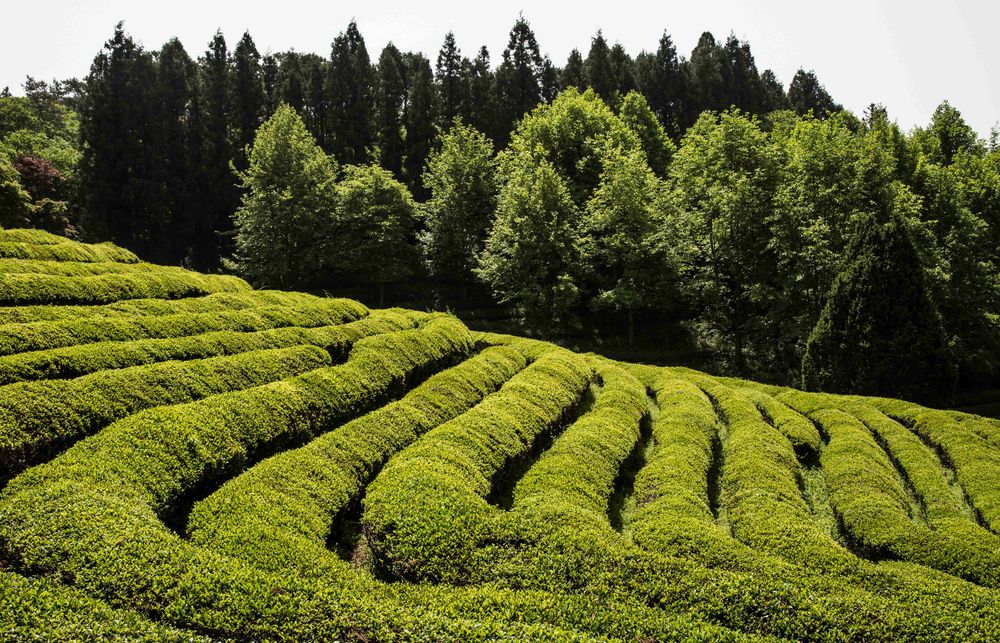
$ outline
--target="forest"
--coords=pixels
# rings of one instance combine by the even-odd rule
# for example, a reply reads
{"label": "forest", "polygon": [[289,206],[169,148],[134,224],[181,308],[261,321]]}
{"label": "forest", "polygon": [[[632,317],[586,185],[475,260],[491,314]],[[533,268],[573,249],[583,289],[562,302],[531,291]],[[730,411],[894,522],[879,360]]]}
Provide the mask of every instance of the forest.
{"label": "forest", "polygon": [[0,226],[38,228],[79,240],[113,242],[150,261],[242,276],[255,286],[346,294],[376,305],[405,304],[516,324],[523,332],[583,346],[656,354],[659,345],[684,346],[692,362],[711,370],[816,390],[897,396],[929,403],[959,403],[969,392],[999,389],[1000,154],[995,134],[986,142],[944,101],[925,125],[904,133],[881,104],[854,115],[837,104],[813,73],[802,68],[785,87],[771,70],[759,71],[748,43],[704,33],[689,56],[679,55],[669,35],[634,57],[599,31],[560,66],[544,55],[526,18],[519,18],[496,64],[485,47],[465,56],[449,32],[435,58],[387,45],[373,61],[355,22],[333,39],[329,57],[293,51],[261,54],[248,32],[230,49],[220,31],[194,59],[176,38],[155,51],[142,48],[119,23],[83,79],[24,82],[24,96],[0,96]]}

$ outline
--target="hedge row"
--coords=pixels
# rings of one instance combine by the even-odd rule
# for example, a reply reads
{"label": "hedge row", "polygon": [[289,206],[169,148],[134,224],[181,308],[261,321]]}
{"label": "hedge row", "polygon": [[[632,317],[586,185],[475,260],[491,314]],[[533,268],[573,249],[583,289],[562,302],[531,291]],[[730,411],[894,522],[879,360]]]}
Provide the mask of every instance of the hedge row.
{"label": "hedge row", "polygon": [[50,244],[63,243],[69,240],[67,237],[57,235],[40,229],[20,228],[14,228],[12,229],[0,229],[0,243],[13,243]]}
{"label": "hedge row", "polygon": [[137,316],[117,318],[98,318],[22,324],[8,324],[0,326],[0,355],[51,349],[97,342],[180,337],[215,331],[228,330],[247,332],[290,326],[312,327],[342,323],[358,319],[369,313],[367,308],[353,300],[332,299],[326,300],[320,299],[313,304],[297,307],[271,306],[242,310],[192,314],[182,313],[159,316]]}
{"label": "hedge row", "polygon": [[1000,487],[997,483],[1000,478],[1000,451],[994,448],[980,435],[971,429],[968,423],[961,423],[949,412],[923,408],[911,403],[898,400],[875,398],[867,398],[873,406],[912,429],[918,436],[938,452],[946,466],[953,467],[958,480],[984,525],[996,534],[1000,534]]}
{"label": "hedge row", "polygon": [[156,274],[174,276],[205,276],[199,273],[175,266],[164,266],[145,262],[135,263],[55,261],[28,259],[8,259],[0,258],[0,274],[38,274],[75,277],[112,274]]}
{"label": "hedge row", "polygon": [[111,303],[123,300],[147,298],[177,299],[202,296],[219,292],[235,292],[251,290],[249,284],[237,277],[222,275],[176,274],[168,272],[151,272],[130,274],[109,274],[69,277],[57,275],[18,273],[0,274],[0,301],[8,305],[43,304],[81,304],[90,305]]}
{"label": "hedge row", "polygon": [[111,608],[103,602],[93,599],[78,591],[47,579],[29,579],[10,572],[0,570],[0,641],[106,641],[110,640],[163,642],[209,642],[209,638],[169,627],[153,622],[134,612]]}
{"label": "hedge row", "polygon": [[0,484],[29,466],[43,461],[69,445],[115,421],[149,407],[184,403],[227,391],[257,386],[330,365],[330,353],[313,346],[296,346],[289,348],[253,351],[236,355],[180,362],[175,361],[100,372],[77,379],[21,383],[0,387]]}
{"label": "hedge row", "polygon": [[815,425],[801,414],[796,412],[783,403],[762,390],[747,387],[739,389],[743,395],[753,402],[766,421],[788,439],[797,455],[801,458],[814,458],[818,456],[822,445],[822,439]]}
{"label": "hedge row", "polygon": [[0,258],[54,261],[102,262],[138,263],[139,259],[134,253],[109,243],[91,244],[85,244],[64,239],[56,243],[32,243],[17,241],[0,241]]}
{"label": "hedge row", "polygon": [[108,369],[118,369],[173,360],[188,360],[242,353],[250,351],[304,345],[314,345],[325,349],[337,360],[344,358],[355,340],[369,335],[413,328],[416,323],[426,318],[429,314],[400,310],[377,310],[356,322],[311,328],[292,326],[252,332],[220,331],[175,338],[101,342],[0,356],[0,385],[33,380],[74,378]]}
{"label": "hedge row", "polygon": [[749,549],[730,537],[717,523],[709,497],[710,477],[715,474],[713,445],[718,439],[718,418],[711,402],[698,387],[668,371],[664,372],[650,384],[660,411],[652,423],[652,435],[655,447],[648,461],[635,478],[634,491],[637,507],[631,521],[631,534],[635,543],[647,550],[685,557],[713,566],[723,565],[737,557],[752,554]]}
{"label": "hedge row", "polygon": [[426,612],[393,610],[367,594],[351,592],[349,587],[324,587],[284,574],[267,574],[189,543],[164,527],[158,516],[173,509],[190,494],[243,467],[271,448],[296,442],[382,401],[389,392],[431,365],[468,353],[473,337],[457,320],[442,316],[422,328],[358,341],[345,364],[256,388],[216,396],[190,404],[153,409],[119,421],[47,463],[24,472],[0,494],[0,542],[5,556],[21,567],[62,574],[87,591],[174,623],[181,623],[225,637],[336,638],[354,630],[345,613],[369,620],[398,618],[396,631],[462,633],[464,625],[436,619]]}
{"label": "hedge row", "polygon": [[[921,506],[914,515],[904,481],[887,454],[879,445],[868,426],[852,415],[832,406],[836,401],[803,394],[797,397],[806,399],[793,403],[821,425],[830,440],[823,453],[822,464],[829,485],[831,501],[844,526],[858,547],[875,557],[895,558],[928,566],[994,588],[1000,581],[1000,540],[985,533],[986,538],[975,538],[972,522],[962,521],[971,529],[965,529],[950,520],[934,523],[934,527],[946,527],[941,531],[933,531],[928,525]],[[881,428],[891,432],[888,418]]]}
{"label": "hedge row", "polygon": [[510,348],[490,348],[460,364],[433,376],[400,399],[325,434],[301,448],[285,452],[264,461],[235,478],[193,508],[187,531],[192,541],[273,572],[291,569],[310,575],[339,569],[343,562],[325,546],[339,514],[358,499],[365,486],[389,457],[430,429],[463,413],[495,390],[526,365],[523,356]]}
{"label": "hedge row", "polygon": [[190,314],[243,309],[266,306],[301,306],[313,304],[324,299],[319,297],[302,293],[261,290],[233,293],[219,293],[206,296],[175,300],[149,299],[127,300],[110,304],[90,306],[56,305],[0,306],[0,324],[77,320],[85,318],[166,315],[184,313]]}
{"label": "hedge row", "polygon": [[396,577],[454,583],[468,582],[478,547],[489,537],[495,509],[485,501],[492,488],[493,479],[510,460],[528,451],[537,438],[563,421],[590,384],[593,369],[587,359],[562,349],[550,350],[467,413],[430,431],[390,460],[366,492],[362,522],[374,555],[384,572]]}
{"label": "hedge row", "polygon": [[952,416],[961,424],[967,427],[985,440],[988,444],[997,449],[1000,449],[1000,420],[961,412],[951,411]]}
{"label": "hedge row", "polygon": [[561,512],[588,512],[599,522],[607,523],[609,506],[617,477],[640,437],[640,423],[648,411],[645,387],[634,377],[614,364],[601,361],[595,367],[601,386],[593,406],[561,434],[519,481],[514,490],[513,509],[517,512],[554,518]]}

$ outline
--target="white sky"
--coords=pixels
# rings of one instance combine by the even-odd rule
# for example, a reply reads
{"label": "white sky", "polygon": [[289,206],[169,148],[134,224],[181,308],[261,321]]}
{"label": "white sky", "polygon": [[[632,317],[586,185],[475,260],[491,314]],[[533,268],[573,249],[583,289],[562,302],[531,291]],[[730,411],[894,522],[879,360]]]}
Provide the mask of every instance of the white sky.
{"label": "white sky", "polygon": [[772,68],[786,87],[798,67],[813,69],[834,98],[859,115],[870,102],[882,102],[905,129],[927,123],[936,105],[947,98],[984,137],[1000,118],[1000,75],[993,67],[999,61],[995,39],[1000,22],[1000,3],[995,0],[844,0],[823,3],[798,0],[700,0],[538,2],[474,1],[385,2],[381,0],[353,2],[285,0],[264,3],[245,0],[174,0],[154,2],[115,0],[41,0],[5,3],[0,21],[0,84],[18,92],[26,74],[45,80],[85,75],[93,58],[118,20],[125,20],[126,29],[147,48],[156,49],[171,36],[178,36],[193,57],[199,55],[216,29],[221,27],[231,46],[248,29],[262,52],[293,49],[329,56],[331,39],[356,18],[373,60],[390,39],[403,50],[421,50],[433,59],[447,31],[452,29],[464,54],[472,56],[481,44],[488,45],[495,65],[518,13],[524,10],[544,51],[561,67],[573,46],[586,53],[591,37],[600,27],[611,42],[620,41],[631,54],[654,49],[664,28],[671,34],[680,54],[688,56],[702,31],[709,30],[721,41],[731,32],[750,42],[759,69]]}

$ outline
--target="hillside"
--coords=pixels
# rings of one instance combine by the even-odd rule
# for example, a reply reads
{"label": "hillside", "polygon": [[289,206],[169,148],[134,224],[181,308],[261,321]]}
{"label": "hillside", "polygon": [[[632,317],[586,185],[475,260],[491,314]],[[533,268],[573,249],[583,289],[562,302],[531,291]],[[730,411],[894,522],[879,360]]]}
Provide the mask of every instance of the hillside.
{"label": "hillside", "polygon": [[114,245],[84,245],[37,231],[1,230],[0,252],[0,640],[226,640],[711,640],[996,641],[1000,631],[1000,423],[977,416],[930,409],[898,400],[812,394],[680,369],[627,364],[533,340],[472,332],[450,315],[398,309],[372,310],[354,301],[251,288],[242,280],[147,264]]}

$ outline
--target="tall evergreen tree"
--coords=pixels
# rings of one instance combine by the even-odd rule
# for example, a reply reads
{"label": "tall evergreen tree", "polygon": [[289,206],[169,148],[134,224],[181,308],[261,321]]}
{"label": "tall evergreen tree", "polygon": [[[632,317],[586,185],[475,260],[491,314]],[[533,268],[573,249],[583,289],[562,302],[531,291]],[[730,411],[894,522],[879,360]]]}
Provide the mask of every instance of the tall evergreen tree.
{"label": "tall evergreen tree", "polygon": [[705,32],[701,36],[696,46],[693,50],[687,66],[690,99],[687,104],[685,127],[693,123],[704,110],[722,111],[729,107],[727,79],[730,73],[727,57],[711,33]]}
{"label": "tall evergreen tree", "polygon": [[331,61],[327,75],[325,93],[329,108],[328,147],[341,164],[359,164],[367,161],[369,148],[374,144],[372,107],[373,83],[373,72],[364,40],[358,29],[356,22],[351,21],[346,30],[336,37],[332,45]]}
{"label": "tall evergreen tree", "polygon": [[898,397],[925,403],[948,402],[954,394],[956,372],[947,344],[941,318],[928,290],[919,256],[903,222],[894,217],[882,224],[871,216],[862,227],[849,252],[853,258],[846,268],[834,281],[824,309],[808,341],[802,364],[802,385],[808,390]]}
{"label": "tall evergreen tree", "polygon": [[279,102],[290,106],[301,116],[308,121],[306,106],[305,89],[306,81],[302,64],[302,56],[295,52],[287,52],[281,55],[281,61],[279,79],[277,90]]}
{"label": "tall evergreen tree", "polygon": [[279,64],[275,55],[268,53],[262,57],[261,64],[261,74],[264,93],[264,117],[268,117],[273,114],[280,102],[278,93],[279,71]]}
{"label": "tall evergreen tree", "polygon": [[134,41],[119,22],[112,37],[95,59],[86,82],[86,98],[83,104],[81,136],[84,144],[81,172],[85,193],[86,214],[84,224],[89,237],[98,240],[110,240],[150,258],[160,258],[154,250],[161,239],[159,226],[167,219],[166,205],[163,199],[163,172],[159,160],[157,145],[160,138],[152,115],[156,106],[156,73],[153,57]]}
{"label": "tall evergreen tree", "polygon": [[629,92],[637,89],[638,86],[635,74],[634,61],[627,53],[621,43],[617,43],[611,48],[609,56],[615,79],[617,96],[624,96]]}
{"label": "tall evergreen tree", "polygon": [[843,109],[832,98],[820,83],[815,73],[811,71],[807,72],[799,68],[789,86],[787,96],[790,107],[800,115],[811,113],[818,118],[826,118],[835,112]]}
{"label": "tall evergreen tree", "polygon": [[615,76],[615,71],[612,65],[609,47],[600,29],[592,40],[590,49],[584,64],[588,86],[594,90],[602,99],[609,103],[613,102],[618,83]]}
{"label": "tall evergreen tree", "polygon": [[510,33],[508,45],[504,52],[502,61],[496,72],[496,89],[499,120],[496,132],[498,146],[505,146],[513,125],[526,113],[542,101],[542,83],[544,63],[535,35],[526,19],[522,15],[516,22]]}
{"label": "tall evergreen tree", "polygon": [[200,145],[199,190],[197,201],[200,205],[196,220],[197,229],[193,237],[191,261],[195,267],[203,270],[217,267],[222,256],[229,254],[231,247],[232,215],[236,208],[239,197],[230,166],[234,151],[229,129],[233,112],[230,96],[231,68],[226,42],[221,31],[217,31],[200,63]]}
{"label": "tall evergreen tree", "polygon": [[448,127],[455,117],[465,113],[466,99],[462,74],[462,59],[460,50],[457,46],[453,32],[449,31],[446,35],[443,45],[438,54],[435,69],[435,82],[439,99],[438,119],[440,125]]}
{"label": "tall evergreen tree", "polygon": [[788,108],[788,99],[783,86],[772,70],[768,69],[761,74],[761,83],[763,94],[763,99],[762,112],[767,113],[776,110]]}
{"label": "tall evergreen tree", "polygon": [[187,256],[196,227],[191,214],[197,209],[192,188],[198,182],[188,141],[187,131],[191,124],[191,112],[194,100],[194,86],[197,81],[197,68],[178,39],[170,39],[159,52],[157,70],[157,101],[159,112],[156,119],[161,128],[158,155],[163,165],[164,193],[169,216],[162,240],[163,256],[171,261],[179,261]]}
{"label": "tall evergreen tree", "polygon": [[579,50],[575,48],[570,53],[567,62],[560,75],[560,89],[564,90],[569,87],[574,87],[581,91],[586,90],[586,79],[584,63],[582,56]]}
{"label": "tall evergreen tree", "polygon": [[685,80],[675,47],[669,35],[665,31],[660,39],[657,51],[653,56],[648,54],[637,57],[636,66],[637,81],[653,110],[672,138],[679,139],[684,125]]}
{"label": "tall evergreen tree", "polygon": [[261,63],[261,57],[249,32],[245,32],[235,47],[232,58],[232,127],[235,150],[239,164],[244,163],[244,148],[252,142],[256,131],[263,121],[266,100]]}
{"label": "tall evergreen tree", "polygon": [[730,35],[724,46],[724,50],[727,56],[730,73],[728,80],[728,98],[730,106],[734,106],[745,112],[757,115],[763,114],[765,101],[763,85],[748,43],[739,41],[735,36]]}
{"label": "tall evergreen tree", "polygon": [[405,57],[407,69],[407,98],[404,112],[406,129],[404,165],[404,177],[415,197],[422,202],[428,196],[422,182],[422,175],[425,163],[435,136],[435,118],[433,76],[429,60],[421,54],[408,53]]}
{"label": "tall evergreen tree", "polygon": [[469,67],[467,84],[469,93],[469,124],[492,139],[497,141],[497,105],[494,90],[494,75],[490,62],[489,50],[483,45]]}
{"label": "tall evergreen tree", "polygon": [[379,149],[381,166],[391,172],[398,178],[402,177],[404,148],[403,131],[403,108],[407,98],[406,93],[405,72],[402,53],[390,42],[380,54],[376,75],[376,130]]}

